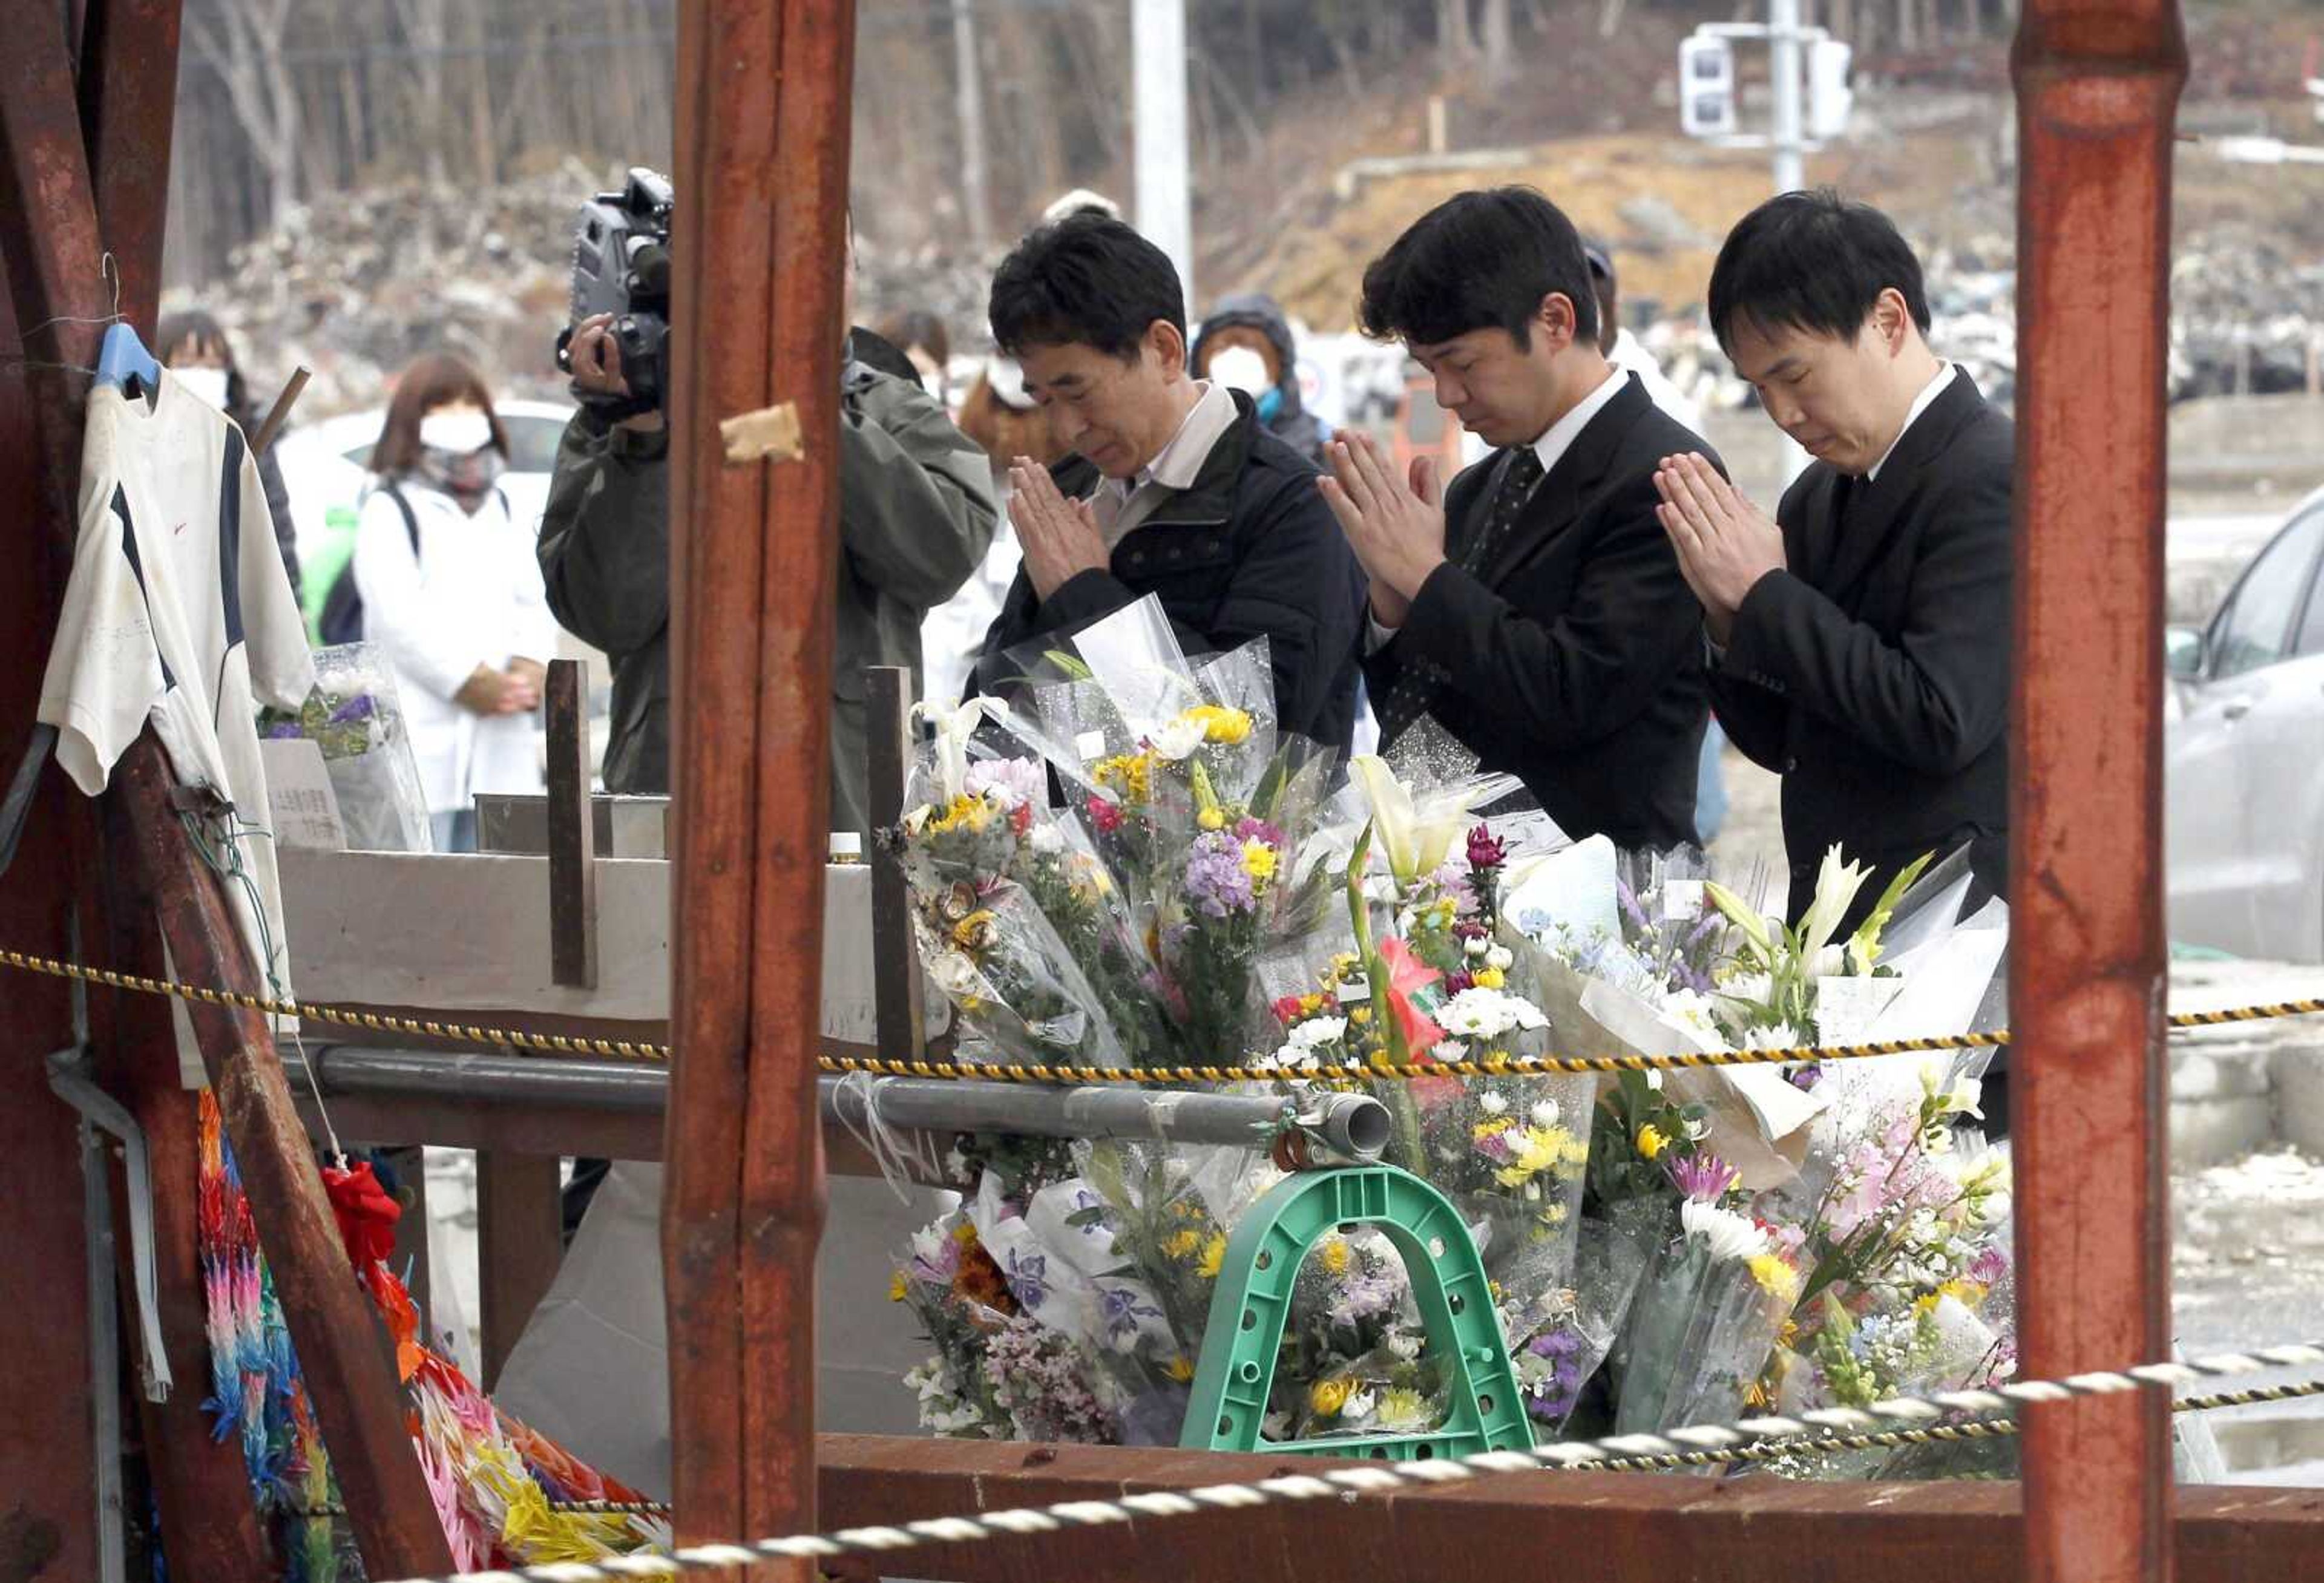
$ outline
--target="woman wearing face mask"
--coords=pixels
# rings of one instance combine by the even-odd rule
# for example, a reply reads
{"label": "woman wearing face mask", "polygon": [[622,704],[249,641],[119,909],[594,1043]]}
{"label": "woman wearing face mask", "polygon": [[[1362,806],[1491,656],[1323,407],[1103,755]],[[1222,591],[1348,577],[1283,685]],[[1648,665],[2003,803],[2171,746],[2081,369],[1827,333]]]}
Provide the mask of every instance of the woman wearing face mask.
{"label": "woman wearing face mask", "polygon": [[[248,438],[254,438],[264,416],[236,363],[233,349],[221,326],[208,313],[189,311],[162,317],[157,327],[156,338],[161,360],[186,391],[232,419]],[[259,469],[279,548],[295,597],[302,595],[301,574],[295,546],[295,529],[285,483],[271,449],[258,456]]]}
{"label": "woman wearing face mask", "polygon": [[362,508],[352,566],[362,601],[364,637],[385,649],[411,733],[439,851],[473,851],[475,839],[473,797],[478,793],[537,793],[542,790],[534,717],[556,636],[534,551],[535,524],[515,522],[497,482],[508,445],[481,376],[460,358],[439,354],[420,357],[400,378],[372,463],[374,477]]}

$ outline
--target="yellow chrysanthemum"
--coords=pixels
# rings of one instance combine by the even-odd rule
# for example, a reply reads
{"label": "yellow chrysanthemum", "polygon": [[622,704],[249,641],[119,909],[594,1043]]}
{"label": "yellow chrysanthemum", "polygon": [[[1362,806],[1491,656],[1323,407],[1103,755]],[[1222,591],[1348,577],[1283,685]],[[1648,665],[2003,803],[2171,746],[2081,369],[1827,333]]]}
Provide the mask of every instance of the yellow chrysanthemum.
{"label": "yellow chrysanthemum", "polygon": [[1213,1232],[1204,1245],[1195,1271],[1202,1278],[1213,1279],[1220,1274],[1228,1240],[1224,1233]]}
{"label": "yellow chrysanthemum", "polygon": [[1170,1257],[1182,1258],[1192,1256],[1201,1247],[1203,1238],[1200,1233],[1190,1228],[1182,1228],[1167,1238],[1164,1244],[1164,1250]]}
{"label": "yellow chrysanthemum", "polygon": [[1513,1124],[1509,1118],[1504,1116],[1489,1118],[1472,1125],[1472,1137],[1479,1142],[1496,1137],[1508,1131]]}
{"label": "yellow chrysanthemum", "polygon": [[1640,1128],[1636,1138],[1636,1148],[1643,1158],[1651,1161],[1656,1158],[1667,1145],[1667,1140],[1656,1127],[1648,1123]]}
{"label": "yellow chrysanthemum", "polygon": [[1344,1238],[1334,1237],[1327,1239],[1319,1247],[1318,1256],[1325,1272],[1335,1276],[1345,1273],[1350,1260],[1350,1249]]}
{"label": "yellow chrysanthemum", "polygon": [[1093,768],[1092,774],[1097,784],[1117,794],[1121,801],[1132,805],[1142,805],[1149,800],[1151,787],[1151,759],[1146,753],[1115,756],[1101,761]]}
{"label": "yellow chrysanthemum", "polygon": [[1351,1391],[1351,1382],[1343,1378],[1327,1378],[1314,1383],[1310,1391],[1310,1405],[1319,1417],[1337,1417]]}
{"label": "yellow chrysanthemum", "polygon": [[1754,1279],[1763,1291],[1780,1300],[1789,1302],[1796,1296],[1799,1281],[1797,1272],[1784,1260],[1771,1252],[1752,1256],[1748,1262],[1748,1267]]}
{"label": "yellow chrysanthemum", "polygon": [[1196,1372],[1194,1364],[1183,1354],[1172,1358],[1165,1368],[1166,1374],[1172,1379],[1182,1383],[1191,1381]]}
{"label": "yellow chrysanthemum", "polygon": [[908,1292],[908,1283],[905,1275],[900,1269],[892,1274],[889,1290],[890,1301],[900,1302],[904,1301]]}
{"label": "yellow chrysanthemum", "polygon": [[1277,869],[1277,854],[1273,847],[1257,839],[1250,839],[1242,844],[1242,867],[1253,879],[1263,882],[1272,878]]}
{"label": "yellow chrysanthemum", "polygon": [[1472,983],[1477,987],[1494,989],[1499,989],[1505,987],[1505,976],[1501,970],[1488,967],[1478,971],[1471,976]]}
{"label": "yellow chrysanthemum", "polygon": [[1226,816],[1222,809],[1213,806],[1203,809],[1197,815],[1197,821],[1200,827],[1206,832],[1215,832],[1222,829],[1226,823]]}
{"label": "yellow chrysanthemum", "polygon": [[1214,705],[1197,705],[1186,711],[1184,718],[1202,725],[1205,741],[1220,745],[1236,745],[1247,740],[1252,728],[1251,715],[1242,710]]}

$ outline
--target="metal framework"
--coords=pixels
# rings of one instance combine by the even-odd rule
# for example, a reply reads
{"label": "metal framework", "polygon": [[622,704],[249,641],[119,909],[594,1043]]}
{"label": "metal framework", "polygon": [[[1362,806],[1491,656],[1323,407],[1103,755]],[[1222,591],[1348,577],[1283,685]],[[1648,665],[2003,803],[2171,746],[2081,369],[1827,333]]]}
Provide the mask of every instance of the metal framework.
{"label": "metal framework", "polygon": [[[832,1438],[812,1439],[812,1270],[823,1206],[815,1063],[836,485],[830,437],[835,430],[853,17],[850,0],[688,0],[678,51],[678,331],[672,420],[678,842],[666,1246],[679,1535],[702,1540],[817,1526],[854,1523],[1239,1477],[1280,1459]],[[2014,67],[2022,124],[2015,958],[2024,1363],[2041,1374],[2154,1358],[2167,1341],[2159,850],[2163,354],[2172,122],[2187,61],[2173,0],[2025,0]],[[1880,1489],[1575,1475],[1336,1509],[1327,1523],[1274,1509],[1181,1523],[1144,1548],[1135,1529],[922,1560],[958,1578],[1475,1575],[1518,1552],[1591,1556],[1612,1576],[1659,1576],[1712,1553],[1737,1581],[1892,1565],[2084,1583],[2287,1577],[2312,1549],[2315,1514],[2297,1496],[2170,1489],[2163,1403],[2144,1398],[2055,1406],[2034,1413],[2023,1495],[2004,1486]],[[124,314],[151,330],[175,78],[177,0],[27,0],[0,60],[0,315],[33,360],[88,365],[97,331],[50,320],[106,313],[98,253],[121,261]],[[434,1518],[345,1284],[263,1029],[221,1014],[201,1020],[278,1276],[374,1575],[444,1569]],[[54,1185],[73,1165],[71,1121],[29,1061],[0,1064],[0,1297],[47,1319],[34,1383],[21,1352],[5,1361],[19,1424],[0,1460],[20,1530],[55,1576],[93,1576],[97,1525],[86,1403],[55,1383],[83,1373],[79,1201]],[[37,816],[63,837],[26,850],[0,888],[0,930],[12,945],[67,955],[70,918],[120,967],[154,972],[156,904],[180,971],[247,975],[218,926],[216,888],[171,842],[165,771],[149,742],[108,799],[106,833],[52,783]],[[12,518],[14,575],[0,579],[0,745],[22,741],[69,560],[81,401],[69,373],[0,368],[0,488],[39,510]],[[258,1577],[265,1568],[237,1465],[208,1450],[191,1388],[144,1419],[172,1564],[187,1577]],[[164,1179],[193,1180],[189,1116],[167,1103],[165,1013],[99,997],[106,1073],[145,1126]],[[61,987],[15,980],[0,996],[0,1044],[36,1052],[70,1042]],[[788,401],[810,441],[802,462],[729,464],[718,424]],[[180,1380],[202,1378],[198,1272],[163,1258],[164,1326]],[[549,1153],[542,1127],[495,1120]],[[189,1249],[190,1222],[159,1229]]]}

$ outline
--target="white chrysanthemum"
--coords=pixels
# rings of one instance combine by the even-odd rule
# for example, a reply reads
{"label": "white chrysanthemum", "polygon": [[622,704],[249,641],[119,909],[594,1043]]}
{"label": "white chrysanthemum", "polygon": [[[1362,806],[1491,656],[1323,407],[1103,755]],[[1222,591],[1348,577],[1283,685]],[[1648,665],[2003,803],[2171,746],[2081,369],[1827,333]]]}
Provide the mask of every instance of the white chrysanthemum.
{"label": "white chrysanthemum", "polygon": [[1679,1023],[1714,1034],[1718,1033],[1715,1004],[1711,998],[1694,990],[1683,989],[1665,992],[1661,1008],[1665,1016]]}
{"label": "white chrysanthemum", "polygon": [[1554,1100],[1545,1100],[1534,1105],[1529,1111],[1530,1119],[1535,1127],[1545,1131],[1554,1129],[1558,1125],[1562,1117],[1562,1109]]}
{"label": "white chrysanthemum", "polygon": [[1748,1218],[1691,1198],[1681,1205],[1681,1218],[1685,1235],[1704,1246],[1714,1259],[1721,1261],[1747,1259],[1768,1251],[1767,1237]]}
{"label": "white chrysanthemum", "polygon": [[1499,1092],[1487,1091],[1479,1096],[1480,1109],[1488,1116],[1500,1116],[1508,1110],[1508,1101]]}
{"label": "white chrysanthemum", "polygon": [[1430,1048],[1428,1054],[1436,1061],[1448,1063],[1460,1062],[1469,1058],[1469,1048],[1464,1041],[1447,1038],[1439,1041]]}
{"label": "white chrysanthemum", "polygon": [[1799,1031],[1788,1023],[1780,1023],[1771,1026],[1757,1026],[1747,1030],[1741,1048],[1754,1050],[1781,1050],[1804,1047],[1810,1043]]}
{"label": "white chrysanthemum", "polygon": [[1733,975],[1720,983],[1718,993],[1723,999],[1756,1006],[1766,1005],[1773,992],[1772,978],[1765,972],[1748,972]]}
{"label": "white chrysanthemum", "polygon": [[980,974],[973,961],[958,951],[946,950],[938,953],[928,968],[929,977],[947,994],[964,995],[973,991],[980,982]]}
{"label": "white chrysanthemum", "polygon": [[1514,1029],[1530,1029],[1546,1026],[1546,1017],[1528,1001],[1498,989],[1472,987],[1453,996],[1436,1018],[1448,1031],[1465,1038],[1494,1038]]}
{"label": "white chrysanthemum", "polygon": [[1472,957],[1486,957],[1491,949],[1489,942],[1481,936],[1477,936],[1467,939],[1463,944],[1464,954]]}
{"label": "white chrysanthemum", "polygon": [[1301,1022],[1289,1031],[1287,1048],[1309,1053],[1320,1046],[1339,1040],[1345,1033],[1347,1023],[1343,1017],[1318,1017]]}
{"label": "white chrysanthemum", "polygon": [[1493,945],[1485,953],[1487,966],[1492,970],[1507,971],[1514,963],[1514,954],[1504,946]]}
{"label": "white chrysanthemum", "polygon": [[1174,719],[1151,734],[1148,741],[1157,758],[1174,762],[1182,760],[1191,755],[1204,741],[1205,730],[1202,721],[1185,715]]}

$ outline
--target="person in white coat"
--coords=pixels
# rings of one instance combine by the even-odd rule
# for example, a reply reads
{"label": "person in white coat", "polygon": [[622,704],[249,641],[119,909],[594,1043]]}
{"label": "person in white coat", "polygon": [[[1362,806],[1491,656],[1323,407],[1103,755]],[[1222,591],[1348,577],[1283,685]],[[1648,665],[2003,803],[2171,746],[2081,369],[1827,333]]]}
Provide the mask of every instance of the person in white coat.
{"label": "person in white coat", "polygon": [[353,562],[365,640],[380,645],[391,664],[426,793],[438,851],[474,851],[475,843],[475,795],[540,793],[543,787],[536,720],[548,658],[555,652],[556,630],[533,547],[538,523],[515,521],[496,480],[507,458],[507,440],[480,373],[458,357],[438,354],[419,358],[401,377],[372,461],[374,480],[364,500]]}

